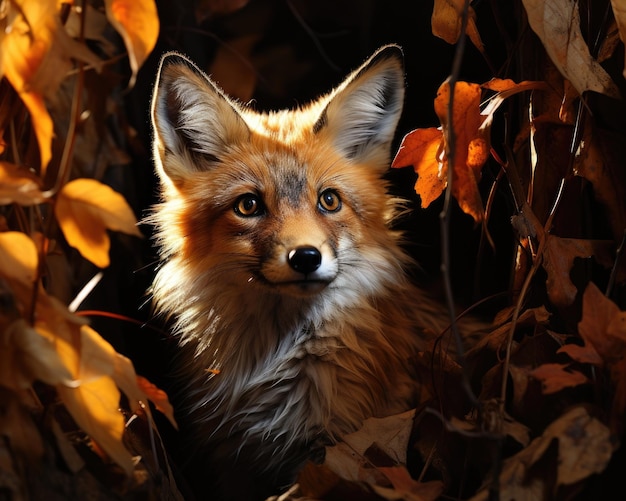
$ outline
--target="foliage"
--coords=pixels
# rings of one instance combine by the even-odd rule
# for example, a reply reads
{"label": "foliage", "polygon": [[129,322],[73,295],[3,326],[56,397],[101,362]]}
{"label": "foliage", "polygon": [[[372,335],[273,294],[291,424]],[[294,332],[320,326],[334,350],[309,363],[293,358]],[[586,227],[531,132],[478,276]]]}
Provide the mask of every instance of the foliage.
{"label": "foliage", "polygon": [[[406,414],[368,421],[361,430],[328,450],[325,465],[307,469],[283,500],[303,497],[429,500],[444,497],[479,500],[497,493],[503,499],[574,498],[605,487],[604,480],[623,456],[623,425],[626,412],[626,336],[622,295],[626,277],[621,253],[626,222],[623,131],[602,121],[608,109],[622,107],[626,13],[618,1],[519,0],[518,39],[505,46],[507,62],[481,82],[459,80],[457,67],[471,47],[489,63],[494,41],[484,42],[488,31],[506,32],[486,11],[506,2],[433,1],[431,32],[458,50],[449,62],[450,77],[441,83],[432,105],[438,126],[413,129],[405,137],[392,163],[396,171],[415,169],[415,193],[423,209],[441,206],[442,259],[446,289],[451,294],[449,214],[455,203],[487,242],[482,251],[497,255],[495,198],[507,197],[514,252],[506,307],[488,311],[495,317],[491,330],[453,356],[454,327],[416,361],[428,394],[421,406]],[[137,484],[138,454],[125,437],[137,416],[152,424],[151,405],[174,421],[166,393],[136,374],[131,360],[119,353],[78,314],[61,276],[87,262],[94,272],[111,266],[110,241],[121,233],[140,246],[136,216],[124,197],[103,180],[110,166],[127,163],[126,154],[102,123],[124,113],[110,93],[119,87],[131,92],[162,31],[154,0],[90,0],[82,3],[47,0],[8,0],[2,3],[0,42],[0,132],[0,305],[0,434],[14,458],[1,467],[19,477],[19,464],[46,461],[49,432],[72,473],[84,469],[77,442],[68,440],[67,419],[48,409],[61,407],[83,433],[90,452]],[[254,19],[249,33],[218,45],[208,69],[229,93],[248,101],[259,87],[288,88],[261,76],[251,67],[270,64],[258,48],[267,18],[248,0],[205,0],[194,2],[196,22],[229,20],[248,9]],[[304,66],[289,49],[280,49],[280,67],[273,67],[289,83],[304,72]],[[295,14],[306,2],[287,2]],[[532,70],[516,72],[516,64]]]}
{"label": "foliage", "polygon": [[[3,231],[0,235],[0,290],[3,300],[0,315],[0,383],[3,397],[0,406],[0,428],[16,458],[43,459],[46,447],[33,419],[46,403],[36,385],[43,383],[50,386],[77,426],[89,436],[92,450],[116,464],[130,477],[137,463],[123,439],[128,419],[120,410],[122,392],[132,413],[152,419],[148,400],[153,397],[173,421],[173,415],[157,389],[136,376],[132,361],[119,353],[81,318],[48,291],[54,287],[51,271],[54,255],[63,252],[66,244],[78,250],[83,257],[101,269],[109,266],[109,229],[141,238],[134,214],[124,197],[86,171],[80,172],[74,152],[80,128],[88,129],[90,117],[84,114],[84,103],[97,99],[98,89],[86,84],[85,74],[89,66],[99,72],[121,55],[112,53],[112,44],[106,45],[105,31],[109,22],[123,37],[130,62],[131,76],[128,86],[132,86],[139,67],[155,45],[159,24],[154,1],[106,0],[104,13],[92,4],[75,5],[48,0],[13,0],[3,3],[0,42],[2,73],[6,80],[0,95],[3,104],[0,126],[4,138],[0,174]],[[56,440],[64,444],[68,440],[55,424]],[[70,117],[65,131],[62,116]],[[22,423],[16,426],[15,415]]]}

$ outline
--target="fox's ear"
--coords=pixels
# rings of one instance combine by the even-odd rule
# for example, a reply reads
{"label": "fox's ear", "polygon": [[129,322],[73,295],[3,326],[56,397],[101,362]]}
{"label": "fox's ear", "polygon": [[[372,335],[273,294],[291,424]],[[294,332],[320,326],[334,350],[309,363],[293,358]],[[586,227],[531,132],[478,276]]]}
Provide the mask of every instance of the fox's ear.
{"label": "fox's ear", "polygon": [[246,140],[250,133],[235,104],[201,70],[185,57],[177,53],[166,53],[161,60],[152,101],[151,113],[154,138],[154,149],[159,175],[168,177],[175,183],[194,171],[206,169],[219,160],[233,142]]}
{"label": "fox's ear", "polygon": [[359,68],[355,71],[330,95],[328,103],[315,126],[315,132],[325,134],[335,142],[336,148],[348,158],[380,166],[385,169],[389,167],[391,143],[403,108],[405,86],[402,49],[396,45],[389,45],[381,48],[376,52]]}

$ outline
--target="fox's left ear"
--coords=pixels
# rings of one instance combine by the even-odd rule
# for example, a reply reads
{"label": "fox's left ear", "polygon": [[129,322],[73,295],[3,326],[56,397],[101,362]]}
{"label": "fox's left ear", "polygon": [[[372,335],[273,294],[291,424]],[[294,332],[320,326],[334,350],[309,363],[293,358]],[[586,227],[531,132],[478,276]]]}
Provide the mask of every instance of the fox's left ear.
{"label": "fox's left ear", "polygon": [[345,156],[356,161],[380,166],[386,170],[389,166],[391,144],[403,108],[405,84],[402,49],[396,45],[388,45],[379,49],[359,68],[350,75],[329,97],[328,103],[314,127],[317,134],[328,134],[338,150]]}

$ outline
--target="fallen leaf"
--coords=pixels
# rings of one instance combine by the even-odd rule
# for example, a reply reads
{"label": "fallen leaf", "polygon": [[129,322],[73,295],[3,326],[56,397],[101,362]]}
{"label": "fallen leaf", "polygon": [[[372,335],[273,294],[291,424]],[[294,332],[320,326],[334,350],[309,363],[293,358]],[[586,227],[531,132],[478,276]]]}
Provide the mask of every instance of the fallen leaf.
{"label": "fallen leaf", "polygon": [[[541,470],[537,473],[532,468],[543,456],[554,441],[558,444],[558,459],[556,463],[556,485],[569,485],[574,484],[590,476],[604,471],[611,457],[613,450],[609,428],[594,417],[590,416],[584,407],[575,407],[548,425],[541,436],[536,438],[524,449],[504,461],[498,483],[499,499],[517,499],[540,500],[545,498],[545,493],[554,491],[554,486],[549,485],[549,477],[541,474]],[[485,485],[470,501],[486,501],[489,497],[491,485]]]}
{"label": "fallen leaf", "polygon": [[385,499],[390,500],[419,501],[434,501],[439,499],[445,488],[444,483],[440,481],[421,482],[414,480],[404,466],[394,466],[392,467],[380,467],[378,468],[393,485],[393,489],[381,486],[373,486],[374,491]]}
{"label": "fallen leaf", "polygon": [[415,413],[415,409],[404,413],[384,418],[370,418],[366,420],[358,431],[342,438],[341,442],[326,449],[325,465],[335,473],[346,480],[359,481],[365,481],[373,485],[377,484],[377,477],[381,473],[372,469],[370,463],[363,458],[367,450],[375,443],[382,452],[392,459],[395,463],[402,464],[406,463],[406,451]]}
{"label": "fallen leaf", "polygon": [[78,249],[81,255],[99,267],[104,268],[109,265],[109,256],[110,240],[107,234],[106,229],[118,231],[140,237],[141,233],[137,229],[135,216],[123,197],[108,186],[93,179],[81,178],[70,182],[61,189],[55,207],[56,216],[62,231],[69,245]]}
{"label": "fallen leaf", "polygon": [[580,372],[575,370],[567,370],[569,364],[550,363],[541,365],[530,372],[531,376],[541,381],[542,385],[542,390],[544,394],[553,394],[565,388],[573,387],[590,382],[588,378]]}
{"label": "fallen leaf", "polygon": [[107,17],[112,25],[123,38],[128,54],[130,66],[132,73],[128,86],[129,88],[134,86],[138,71],[154,48],[156,44],[160,27],[156,5],[154,0],[105,0],[105,4]]}
{"label": "fallen leaf", "polygon": [[614,98],[619,99],[620,95],[619,91],[609,75],[591,55],[580,28],[579,3],[572,0],[521,0],[527,13],[530,26],[540,39],[548,55],[564,77],[570,81],[580,94],[588,90],[598,92]]}

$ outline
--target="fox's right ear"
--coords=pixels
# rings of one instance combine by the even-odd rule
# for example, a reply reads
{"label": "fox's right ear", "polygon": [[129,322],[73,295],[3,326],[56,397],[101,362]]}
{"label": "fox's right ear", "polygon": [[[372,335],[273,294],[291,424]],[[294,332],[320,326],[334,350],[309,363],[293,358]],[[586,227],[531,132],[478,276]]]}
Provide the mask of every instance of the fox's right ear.
{"label": "fox's right ear", "polygon": [[164,175],[176,184],[191,173],[209,168],[227,151],[233,142],[245,141],[250,136],[250,131],[238,111],[236,106],[209,77],[187,58],[177,53],[169,52],[162,57],[152,100],[151,115],[153,131],[153,145],[157,170],[162,179]]}

